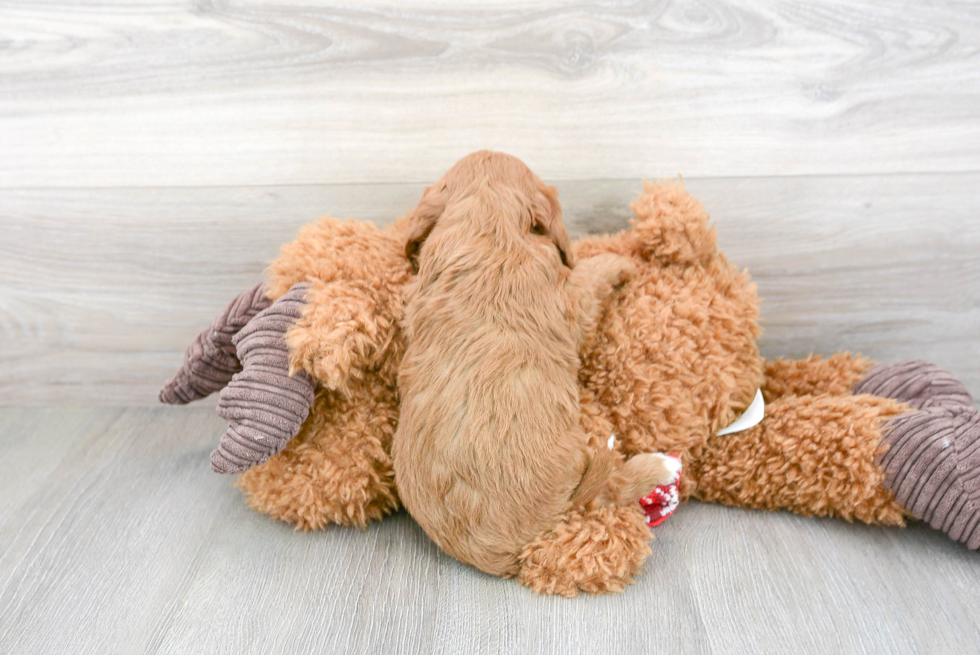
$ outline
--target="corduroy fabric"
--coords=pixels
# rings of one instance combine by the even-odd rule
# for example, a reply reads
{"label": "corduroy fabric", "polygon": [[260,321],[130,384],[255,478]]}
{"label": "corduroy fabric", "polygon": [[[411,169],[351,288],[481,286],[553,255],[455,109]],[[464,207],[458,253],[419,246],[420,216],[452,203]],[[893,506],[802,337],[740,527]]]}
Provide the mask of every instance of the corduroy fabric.
{"label": "corduroy fabric", "polygon": [[881,397],[896,399],[904,402],[914,409],[920,409],[934,407],[972,407],[974,403],[973,398],[963,383],[956,379],[951,372],[933,363],[921,360],[914,360],[899,363],[881,364],[874,366],[854,388],[854,394],[867,393]]}
{"label": "corduroy fabric", "polygon": [[314,385],[305,372],[299,371],[291,376],[285,334],[301,315],[306,301],[307,284],[299,282],[269,307],[256,315],[232,340],[243,368],[221,392],[217,412],[229,422],[229,427],[221,439],[219,447],[212,452],[211,469],[219,473],[239,473],[264,462],[284,448],[297,433],[307,417],[314,398]]}
{"label": "corduroy fabric", "polygon": [[911,516],[924,521],[973,549],[980,547],[980,416],[966,387],[947,370],[935,364],[921,360],[875,365],[853,389],[855,394],[869,394],[901,401],[914,410],[891,419],[885,426],[882,443],[884,447],[875,458],[885,475],[884,484]]}
{"label": "corduroy fabric", "polygon": [[225,387],[242,368],[232,340],[252,318],[270,306],[271,302],[266,296],[267,283],[260,283],[233,299],[213,321],[208,328],[200,333],[186,350],[182,367],[163,387],[159,393],[159,401],[168,404],[185,404],[205,397]]}
{"label": "corduroy fabric", "polygon": [[896,417],[888,423],[883,442],[888,448],[876,458],[885,473],[886,484],[893,492],[897,501],[912,515],[947,533],[951,538],[964,543],[971,549],[980,548],[980,413],[972,406],[951,406],[947,407],[930,407]]}

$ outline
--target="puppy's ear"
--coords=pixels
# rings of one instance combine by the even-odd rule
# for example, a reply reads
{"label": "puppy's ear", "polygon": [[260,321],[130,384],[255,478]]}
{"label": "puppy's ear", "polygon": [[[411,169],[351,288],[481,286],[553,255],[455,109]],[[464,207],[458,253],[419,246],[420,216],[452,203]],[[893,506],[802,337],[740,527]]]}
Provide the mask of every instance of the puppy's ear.
{"label": "puppy's ear", "polygon": [[571,242],[562,220],[562,210],[558,198],[557,190],[552,186],[542,185],[542,192],[547,201],[548,223],[548,232],[559,252],[563,264],[570,268],[574,266],[574,255]]}
{"label": "puppy's ear", "polygon": [[414,272],[418,272],[418,257],[422,246],[434,227],[445,206],[444,193],[445,187],[438,189],[434,186],[426,189],[418,205],[414,211],[408,218],[405,252]]}

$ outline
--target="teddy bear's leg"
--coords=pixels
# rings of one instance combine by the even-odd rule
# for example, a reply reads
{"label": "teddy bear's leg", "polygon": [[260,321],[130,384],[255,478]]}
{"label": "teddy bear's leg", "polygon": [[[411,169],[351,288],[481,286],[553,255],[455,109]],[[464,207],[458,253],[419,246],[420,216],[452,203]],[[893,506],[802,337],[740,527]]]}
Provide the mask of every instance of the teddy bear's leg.
{"label": "teddy bear's leg", "polygon": [[634,503],[629,506],[605,507],[594,504],[587,508],[570,512],[552,529],[525,547],[520,557],[520,569],[517,576],[520,583],[538,593],[572,597],[582,591],[595,594],[621,591],[628,585],[652,551],[649,546],[651,535],[642,510],[638,504]]}
{"label": "teddy bear's leg", "polygon": [[270,306],[254,316],[232,339],[242,368],[220,393],[217,414],[229,421],[229,426],[211,456],[211,469],[219,473],[239,473],[267,460],[271,456],[282,450],[299,431],[306,419],[314,399],[315,383],[302,370],[290,375],[288,364],[288,354],[284,334],[300,315],[305,304],[306,286],[301,283],[294,286]]}
{"label": "teddy bear's leg", "polygon": [[298,434],[284,449],[266,462],[243,473],[237,481],[251,507],[276,519],[285,521],[303,530],[320,529],[330,523],[363,526],[369,521],[378,520],[397,509],[398,504],[390,455],[390,442],[397,423],[397,401],[393,389],[369,375],[346,396],[327,390],[318,391],[309,417]]}
{"label": "teddy bear's leg", "polygon": [[980,413],[974,407],[958,406],[939,406],[901,415],[890,421],[885,432],[884,441],[888,449],[877,459],[885,474],[885,484],[913,517],[923,520],[974,550],[980,547]]}
{"label": "teddy bear's leg", "polygon": [[923,520],[974,550],[980,547],[980,415],[967,388],[947,370],[925,361],[896,363],[875,366],[855,388],[855,392],[895,398],[920,411],[903,414],[891,420],[886,427],[883,441],[887,448],[877,459],[885,474],[885,484],[913,517]]}
{"label": "teddy bear's leg", "polygon": [[205,397],[225,387],[242,368],[232,339],[259,313],[268,308],[273,303],[267,296],[267,283],[260,283],[235,297],[213,321],[209,327],[200,333],[186,350],[182,367],[163,387],[159,393],[160,402],[168,404],[185,404]]}
{"label": "teddy bear's leg", "polygon": [[[709,501],[766,509],[788,509],[802,514],[834,516],[872,523],[902,525],[903,515],[923,520],[974,550],[980,546],[980,417],[966,388],[946,370],[924,362],[910,362],[872,367],[853,388],[857,395],[785,395],[768,405],[764,422],[748,431],[711,439],[691,469],[699,481],[696,496]],[[791,387],[789,391],[802,391],[802,386]]]}
{"label": "teddy bear's leg", "polygon": [[786,509],[805,515],[830,516],[876,524],[903,525],[906,512],[885,484],[885,472],[875,459],[882,452],[883,434],[887,421],[909,410],[899,401],[866,395],[836,396],[824,395],[784,396],[767,405],[764,421],[749,430],[711,438],[692,462],[689,471],[697,482],[696,499],[758,509]]}
{"label": "teddy bear's leg", "polygon": [[873,364],[868,358],[846,352],[839,352],[827,357],[812,355],[804,359],[794,360],[778,359],[765,361],[765,381],[762,391],[766,401],[770,403],[783,396],[798,396],[827,394],[840,396],[851,395],[853,388],[867,375]]}

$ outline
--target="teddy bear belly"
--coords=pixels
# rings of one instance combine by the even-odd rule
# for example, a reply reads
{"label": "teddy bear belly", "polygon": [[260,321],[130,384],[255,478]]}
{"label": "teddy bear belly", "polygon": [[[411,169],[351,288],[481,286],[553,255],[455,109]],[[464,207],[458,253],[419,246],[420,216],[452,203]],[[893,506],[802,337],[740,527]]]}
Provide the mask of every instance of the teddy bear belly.
{"label": "teddy bear belly", "polygon": [[707,265],[691,267],[648,267],[607,314],[594,341],[592,351],[584,357],[581,377],[590,398],[597,402],[604,417],[613,424],[625,454],[657,451],[687,454],[721,428],[732,423],[751,403],[763,381],[763,360],[758,351],[758,300],[746,274],[739,272],[720,255]]}

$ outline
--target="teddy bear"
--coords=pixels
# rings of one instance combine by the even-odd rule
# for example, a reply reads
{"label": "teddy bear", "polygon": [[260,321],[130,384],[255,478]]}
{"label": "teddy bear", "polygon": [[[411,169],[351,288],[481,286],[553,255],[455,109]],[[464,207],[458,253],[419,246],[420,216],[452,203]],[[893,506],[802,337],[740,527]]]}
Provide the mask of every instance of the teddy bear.
{"label": "teddy bear", "polygon": [[[675,452],[684,463],[679,498],[894,526],[920,519],[974,550],[980,546],[980,415],[967,388],[948,371],[922,360],[883,365],[845,352],[796,360],[764,360],[759,351],[759,300],[747,273],[726,260],[703,206],[677,181],[648,183],[632,205],[631,227],[613,235],[584,237],[574,244],[576,259],[611,252],[631,258],[639,272],[605,306],[594,337],[582,348],[579,378],[583,428],[627,457],[646,452]],[[211,457],[214,471],[240,474],[237,483],[254,509],[306,531],[335,524],[364,526],[399,509],[389,450],[398,419],[397,370],[405,345],[399,328],[404,290],[413,273],[406,245],[411,213],[384,230],[360,221],[326,218],[303,229],[269,267],[269,280],[240,295],[188,349],[183,367],[161,390],[161,401],[180,405],[221,389],[218,411],[231,425]],[[566,595],[620,591],[629,584],[650,552],[650,532],[641,507],[590,506],[571,514],[524,550],[519,581],[536,592]],[[746,411],[759,414],[746,429],[730,429]]]}

